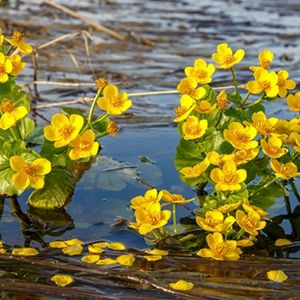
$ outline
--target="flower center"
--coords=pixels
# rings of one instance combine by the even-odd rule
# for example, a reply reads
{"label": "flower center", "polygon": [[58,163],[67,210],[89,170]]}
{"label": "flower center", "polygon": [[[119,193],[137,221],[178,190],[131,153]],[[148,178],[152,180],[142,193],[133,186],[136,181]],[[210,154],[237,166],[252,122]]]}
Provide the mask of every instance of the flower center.
{"label": "flower center", "polygon": [[265,69],[269,69],[270,67],[270,61],[264,58],[262,58],[261,62],[261,66]]}
{"label": "flower center", "polygon": [[4,64],[0,64],[0,74],[2,74],[6,73],[5,65]]}
{"label": "flower center", "polygon": [[153,225],[157,225],[159,222],[159,218],[158,217],[154,215],[151,215],[147,218],[149,218],[149,223]]}
{"label": "flower center", "polygon": [[87,141],[82,141],[82,143],[80,145],[80,151],[87,151],[91,149],[91,144]]}
{"label": "flower center", "polygon": [[220,224],[220,221],[215,219],[211,217],[207,217],[209,218],[206,218],[207,225],[211,226],[209,227],[214,227],[219,224]]}
{"label": "flower center", "polygon": [[193,75],[198,78],[201,79],[206,78],[207,76],[207,72],[203,70],[194,70]]}
{"label": "flower center", "polygon": [[223,241],[223,243],[216,245],[213,249],[214,256],[222,258],[223,256],[224,258],[224,256],[228,251],[227,246]]}
{"label": "flower center", "polygon": [[271,85],[270,81],[263,81],[259,82],[260,85],[263,90],[265,90],[270,89]]}
{"label": "flower center", "polygon": [[248,230],[254,229],[258,227],[259,220],[255,219],[250,216],[245,216],[242,220],[243,223],[245,228],[250,229]]}
{"label": "flower center", "polygon": [[285,83],[285,80],[281,79],[279,79],[277,83],[278,87],[282,87],[280,88],[284,87]]}
{"label": "flower center", "polygon": [[194,92],[195,91],[191,88],[187,86],[183,88],[183,94],[186,94],[190,96],[193,96]]}
{"label": "flower center", "polygon": [[8,112],[6,113],[11,113],[14,109],[12,102],[9,100],[8,100],[4,101],[4,102],[0,104],[0,111],[3,113]]}
{"label": "flower center", "polygon": [[60,135],[62,135],[64,139],[66,139],[72,134],[73,130],[73,126],[69,125],[64,126],[61,130],[60,128]]}
{"label": "flower center", "polygon": [[23,40],[24,34],[20,32],[16,31],[13,33],[12,41],[13,40],[15,42],[21,42]]}
{"label": "flower center", "polygon": [[225,64],[230,64],[234,62],[234,58],[233,55],[226,55],[224,61]]}
{"label": "flower center", "polygon": [[33,177],[36,176],[37,171],[37,167],[32,164],[29,163],[24,166],[24,171],[29,177]]}
{"label": "flower center", "polygon": [[113,97],[111,100],[111,105],[115,107],[121,107],[123,105],[123,101],[121,97],[117,96],[118,97]]}
{"label": "flower center", "polygon": [[197,125],[193,125],[189,128],[191,129],[189,130],[192,135],[197,135],[201,133],[201,128]]}
{"label": "flower center", "polygon": [[226,184],[235,183],[236,179],[237,179],[237,175],[233,173],[229,174],[226,174],[224,178],[224,181]]}
{"label": "flower center", "polygon": [[237,132],[236,135],[236,139],[240,142],[248,142],[249,139],[247,135],[242,133]]}
{"label": "flower center", "polygon": [[181,106],[177,107],[174,109],[174,111],[176,116],[178,117],[182,115],[187,111],[186,108],[185,108]]}

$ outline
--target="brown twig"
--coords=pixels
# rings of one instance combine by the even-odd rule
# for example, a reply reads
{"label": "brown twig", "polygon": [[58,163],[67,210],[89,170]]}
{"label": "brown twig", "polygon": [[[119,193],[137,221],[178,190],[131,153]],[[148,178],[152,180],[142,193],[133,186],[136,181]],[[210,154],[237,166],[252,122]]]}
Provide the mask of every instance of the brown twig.
{"label": "brown twig", "polygon": [[43,4],[44,3],[53,7],[71,16],[84,22],[88,25],[111,36],[116,39],[121,41],[125,39],[123,36],[112,30],[104,26],[89,19],[70,9],[64,6],[59,4],[52,0],[43,0]]}

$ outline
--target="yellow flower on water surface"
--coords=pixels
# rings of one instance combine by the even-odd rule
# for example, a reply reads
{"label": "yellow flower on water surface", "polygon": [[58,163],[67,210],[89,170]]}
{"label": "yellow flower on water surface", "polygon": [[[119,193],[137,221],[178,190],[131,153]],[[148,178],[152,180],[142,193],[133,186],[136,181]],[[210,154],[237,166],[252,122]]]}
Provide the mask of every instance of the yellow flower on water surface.
{"label": "yellow flower on water surface", "polygon": [[12,254],[12,255],[21,256],[35,256],[39,254],[38,250],[37,250],[34,248],[28,247],[24,247],[26,248],[19,248],[13,249]]}
{"label": "yellow flower on water surface", "polygon": [[215,151],[211,151],[207,154],[207,158],[210,163],[214,165],[216,165],[222,168],[226,161],[233,160],[233,156],[230,154],[220,154]]}
{"label": "yellow flower on water surface", "polygon": [[81,261],[85,263],[92,264],[96,263],[100,258],[100,255],[94,254],[90,254],[83,256],[81,259]]}
{"label": "yellow flower on water surface", "polygon": [[241,210],[237,210],[236,213],[236,220],[237,224],[249,234],[254,236],[258,235],[258,231],[262,229],[266,226],[266,221],[262,221],[260,216],[259,213],[253,210],[249,210],[246,214],[245,212]]}
{"label": "yellow flower on water surface", "polygon": [[83,117],[76,114],[72,114],[69,118],[65,115],[59,113],[52,116],[51,125],[44,127],[44,135],[47,140],[54,142],[54,148],[58,148],[66,146],[73,140],[77,137],[83,125],[84,121]]}
{"label": "yellow flower on water surface", "polygon": [[241,204],[242,203],[238,201],[238,202],[233,203],[229,204],[225,204],[221,206],[218,207],[217,210],[224,214],[228,213],[237,209]]}
{"label": "yellow flower on water surface", "polygon": [[191,97],[187,95],[182,95],[180,99],[180,106],[176,107],[174,111],[176,116],[174,120],[174,122],[180,122],[184,120],[188,117],[195,107],[196,105],[196,101]]}
{"label": "yellow flower on water surface", "polygon": [[224,165],[222,169],[218,168],[215,168],[211,171],[210,176],[212,180],[216,183],[215,189],[218,191],[234,191],[242,189],[240,183],[244,182],[247,178],[247,174],[246,170],[242,169],[238,170],[237,169],[235,162],[231,161],[227,161]]}
{"label": "yellow flower on water surface", "polygon": [[278,76],[278,80],[277,84],[279,88],[279,96],[282,98],[286,97],[288,90],[293,90],[296,86],[296,82],[293,80],[287,79],[289,78],[289,74],[288,71],[284,70],[280,70],[277,74]]}
{"label": "yellow flower on water surface", "polygon": [[275,173],[275,176],[284,180],[288,180],[294,177],[299,176],[300,176],[300,174],[297,169],[297,166],[292,162],[285,163],[281,163],[275,159],[271,159],[270,163],[271,167]]}
{"label": "yellow flower on water surface", "polygon": [[226,140],[234,147],[238,149],[250,149],[255,148],[258,146],[258,142],[253,140],[256,137],[257,131],[254,127],[250,126],[251,127],[244,127],[241,123],[237,122],[233,122],[229,125],[228,129],[225,129],[223,133],[225,140]]}
{"label": "yellow flower on water surface", "polygon": [[227,95],[225,90],[223,90],[217,95],[216,100],[217,98],[217,105],[218,109],[219,109],[223,110],[227,108]]}
{"label": "yellow flower on water surface", "polygon": [[232,154],[232,158],[237,165],[240,165],[245,164],[250,161],[254,159],[258,154],[259,153],[259,149],[257,148],[253,148],[251,149],[235,149]]}
{"label": "yellow flower on water surface", "polygon": [[117,257],[116,260],[117,263],[123,266],[129,267],[130,265],[131,267],[135,260],[135,257],[131,254],[125,254],[127,255],[122,255]]}
{"label": "yellow flower on water surface", "polygon": [[186,200],[181,194],[176,194],[170,193],[170,192],[166,190],[162,190],[163,194],[162,199],[166,202],[172,204],[185,204],[190,202],[194,200],[194,198]]}
{"label": "yellow flower on water surface", "polygon": [[20,55],[16,54],[13,55],[9,57],[12,64],[13,69],[12,70],[9,75],[16,76],[23,70],[26,65],[26,63],[22,62],[22,59]]}
{"label": "yellow flower on water surface", "polygon": [[82,254],[83,251],[83,247],[80,245],[70,245],[72,246],[67,246],[63,248],[62,247],[62,251],[65,255],[72,256],[76,256]]}
{"label": "yellow flower on water surface", "polygon": [[197,139],[201,137],[205,134],[206,131],[208,126],[208,122],[206,119],[200,120],[195,116],[189,116],[185,121],[182,126],[182,128],[183,138],[186,140],[190,140]]}
{"label": "yellow flower on water surface", "polygon": [[0,120],[0,127],[2,130],[6,130],[15,125],[17,122],[19,120],[26,116],[28,112],[25,106],[19,106],[15,108],[14,105],[13,101],[8,99],[5,99],[4,101],[0,103],[0,111],[1,115]]}
{"label": "yellow flower on water surface", "polygon": [[223,232],[227,230],[235,223],[235,219],[233,216],[229,216],[224,219],[224,216],[222,212],[218,211],[207,211],[204,218],[197,216],[196,217],[196,222],[200,227],[206,231],[213,232]]}
{"label": "yellow flower on water surface", "polygon": [[267,97],[268,97],[272,98],[277,96],[279,92],[279,88],[277,84],[278,82],[278,76],[274,71],[269,73],[267,70],[261,69],[254,73],[254,81],[251,81],[246,84],[246,89],[252,94],[259,94],[263,92],[265,92]]}
{"label": "yellow flower on water surface", "polygon": [[274,56],[273,52],[267,49],[265,49],[259,54],[258,58],[260,66],[250,66],[249,69],[254,72],[258,71],[256,70],[264,69],[266,70],[270,68],[271,64],[271,63],[273,60]]}
{"label": "yellow flower on water surface", "polygon": [[280,283],[288,279],[288,277],[283,271],[279,270],[272,270],[267,272],[267,278],[272,281]]}
{"label": "yellow flower on water surface", "polygon": [[222,43],[217,46],[217,52],[212,54],[212,59],[218,64],[217,68],[225,69],[229,69],[234,65],[238,63],[243,59],[245,55],[245,51],[243,49],[239,49],[233,54],[232,50],[228,45],[227,43]]}
{"label": "yellow flower on water surface", "polygon": [[13,183],[16,188],[20,190],[24,190],[28,187],[33,187],[31,188],[39,189],[43,188],[44,184],[44,175],[50,173],[51,169],[51,163],[47,159],[43,158],[38,158],[32,162],[28,163],[20,156],[12,156],[10,159],[10,167],[15,173],[12,178]]}
{"label": "yellow flower on water surface", "polygon": [[119,242],[115,242],[111,243],[108,243],[106,247],[112,250],[119,251],[121,251],[126,250],[126,246],[123,244]]}
{"label": "yellow flower on water surface", "polygon": [[201,101],[196,105],[195,110],[200,113],[203,114],[209,114],[215,111],[217,104],[211,105],[207,100],[203,100]]}
{"label": "yellow flower on water surface", "polygon": [[177,90],[183,95],[187,95],[197,100],[203,98],[206,94],[206,90],[202,87],[198,87],[197,89],[197,81],[193,78],[183,78],[185,79],[181,80],[177,87]]}
{"label": "yellow flower on water surface", "polygon": [[300,92],[298,92],[294,95],[290,94],[291,95],[288,95],[287,99],[287,103],[290,110],[296,112],[300,112]]}
{"label": "yellow flower on water surface", "polygon": [[286,148],[282,148],[282,142],[280,138],[273,136],[275,137],[270,137],[268,141],[262,139],[260,142],[261,144],[262,149],[265,154],[271,158],[278,158],[284,155],[288,152],[288,149]]}
{"label": "yellow flower on water surface", "polygon": [[242,252],[237,246],[237,241],[230,240],[224,241],[222,234],[218,232],[213,232],[215,233],[209,234],[207,235],[206,239],[209,249],[207,248],[202,249],[196,253],[200,256],[202,257],[209,258],[222,261],[223,260],[237,260],[239,259]]}
{"label": "yellow flower on water surface", "polygon": [[117,115],[121,114],[131,107],[132,105],[132,101],[128,99],[128,94],[126,93],[119,93],[118,87],[112,84],[108,84],[103,90],[103,97],[100,97],[97,101],[99,108],[105,111],[109,114],[113,115]]}
{"label": "yellow flower on water surface", "polygon": [[145,196],[137,196],[131,199],[131,208],[136,209],[141,208],[145,208],[150,204],[157,203],[161,200],[163,195],[163,191],[158,192],[158,190],[156,189],[151,189],[147,191],[146,191],[144,195]]}
{"label": "yellow flower on water surface", "polygon": [[265,135],[269,135],[275,132],[276,131],[276,127],[275,126],[278,121],[278,119],[273,117],[268,119],[264,113],[265,112],[260,111],[256,113],[255,112],[252,116],[252,119],[253,123],[252,123],[245,121],[244,123],[248,126],[253,126],[257,130],[258,134]]}
{"label": "yellow flower on water surface", "polygon": [[25,42],[24,34],[20,32],[16,31],[14,31],[12,38],[13,39],[6,39],[7,43],[8,42],[15,47],[21,52],[25,54],[30,54],[32,51],[32,46]]}
{"label": "yellow flower on water surface", "polygon": [[197,83],[203,84],[207,84],[211,82],[212,80],[212,76],[215,71],[215,68],[212,63],[207,65],[206,61],[202,59],[198,59],[194,61],[194,66],[192,67],[186,67],[184,71],[187,77],[190,77],[196,80]]}
{"label": "yellow flower on water surface", "polygon": [[69,151],[69,156],[71,160],[77,160],[83,158],[87,158],[93,156],[97,154],[99,148],[99,144],[95,139],[95,135],[93,131],[89,129],[84,132],[69,143],[69,146],[73,148]]}
{"label": "yellow flower on water surface", "polygon": [[72,283],[73,282],[73,278],[71,276],[62,274],[59,274],[55,275],[51,277],[51,281],[53,281],[57,286],[64,287]]}
{"label": "yellow flower on water surface", "polygon": [[194,284],[190,282],[183,280],[178,280],[177,282],[171,283],[169,285],[172,289],[177,290],[183,291],[187,291],[191,290],[194,286]]}
{"label": "yellow flower on water surface", "polygon": [[84,242],[78,239],[68,239],[70,240],[60,241],[53,241],[49,243],[49,246],[52,248],[63,248],[69,246],[79,245],[80,246],[84,245]]}
{"label": "yellow flower on water surface", "polygon": [[9,75],[8,74],[12,72],[13,68],[13,67],[12,63],[10,59],[6,57],[5,56],[4,54],[0,52],[0,83],[4,83],[8,81],[9,77]]}
{"label": "yellow flower on water surface", "polygon": [[204,159],[204,160],[191,167],[185,167],[180,170],[180,172],[184,177],[188,179],[191,178],[195,178],[201,176],[206,170],[209,166],[210,164],[208,160],[209,159]]}
{"label": "yellow flower on water surface", "polygon": [[137,208],[135,212],[136,223],[130,223],[130,227],[131,227],[138,230],[138,231],[141,235],[145,235],[149,233],[155,229],[160,228],[167,224],[171,216],[171,211],[167,210],[161,210],[161,205],[158,203],[151,203],[145,208]]}

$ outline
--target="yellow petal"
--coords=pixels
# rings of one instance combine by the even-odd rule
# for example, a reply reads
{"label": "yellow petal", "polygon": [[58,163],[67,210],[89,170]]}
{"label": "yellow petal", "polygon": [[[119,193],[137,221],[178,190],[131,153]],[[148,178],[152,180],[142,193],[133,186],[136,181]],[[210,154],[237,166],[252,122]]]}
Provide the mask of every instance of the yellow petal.
{"label": "yellow petal", "polygon": [[43,178],[39,176],[34,176],[36,177],[31,177],[30,180],[30,186],[34,188],[35,189],[42,189],[44,186],[45,182]]}
{"label": "yellow petal", "polygon": [[21,190],[25,190],[30,184],[30,179],[22,172],[18,172],[14,174],[12,178],[13,184],[17,189]]}
{"label": "yellow petal", "polygon": [[12,156],[10,159],[10,166],[12,169],[12,170],[17,172],[18,171],[23,170],[24,167],[26,163],[22,157],[20,156]]}
{"label": "yellow petal", "polygon": [[35,256],[39,254],[39,252],[34,248],[29,247],[25,248],[19,248],[15,249],[12,251],[12,255],[23,256]]}
{"label": "yellow petal", "polygon": [[135,259],[135,257],[133,255],[129,254],[127,255],[122,255],[117,257],[116,259],[117,263],[118,263],[123,266],[129,267],[130,266],[134,263]]}
{"label": "yellow petal", "polygon": [[278,247],[285,246],[293,244],[292,243],[290,240],[286,239],[277,239],[274,244],[274,245]]}
{"label": "yellow petal", "polygon": [[96,255],[92,254],[90,255],[86,255],[81,258],[81,261],[87,263],[91,264],[95,263],[100,259],[100,255]]}
{"label": "yellow petal", "polygon": [[68,275],[59,274],[55,275],[51,277],[51,281],[53,281],[57,286],[64,287],[72,283],[73,282],[73,278],[70,276]]}
{"label": "yellow petal", "polygon": [[69,239],[71,240],[66,240],[65,243],[69,246],[79,245],[80,246],[84,245],[84,242],[78,239]]}
{"label": "yellow petal", "polygon": [[286,280],[287,278],[288,280],[288,277],[283,271],[279,270],[272,270],[267,272],[267,278],[272,281],[280,283]]}
{"label": "yellow petal", "polygon": [[104,252],[105,251],[102,247],[98,247],[91,245],[88,246],[88,251],[91,253],[96,254],[100,254]]}
{"label": "yellow petal", "polygon": [[107,258],[103,259],[98,260],[96,264],[99,265],[108,265],[115,264],[117,263],[115,259]]}
{"label": "yellow petal", "polygon": [[121,251],[126,249],[125,245],[121,243],[117,242],[113,242],[115,243],[111,243],[107,245],[108,248],[112,250],[117,250]]}
{"label": "yellow petal", "polygon": [[67,246],[65,242],[63,241],[53,241],[49,243],[49,246],[52,248],[63,248]]}
{"label": "yellow petal", "polygon": [[169,254],[169,252],[168,251],[154,248],[155,249],[146,249],[144,252],[148,254],[154,255],[165,256]]}
{"label": "yellow petal", "polygon": [[184,280],[180,280],[174,283],[171,283],[169,284],[172,289],[178,290],[187,291],[191,290],[194,286],[194,284],[190,282]]}
{"label": "yellow petal", "polygon": [[78,245],[74,245],[72,246],[68,246],[63,248],[62,251],[65,254],[70,256],[74,256],[79,255],[81,254],[83,250],[82,246]]}
{"label": "yellow petal", "polygon": [[67,116],[63,114],[59,113],[54,115],[53,115],[51,119],[51,124],[55,126],[55,127],[59,127],[59,128],[69,124],[69,120]]}
{"label": "yellow petal", "polygon": [[40,159],[36,159],[32,164],[36,167],[36,173],[39,175],[45,175],[49,173],[50,173],[51,169],[51,162],[44,158],[38,158]]}
{"label": "yellow petal", "polygon": [[162,259],[162,256],[160,255],[145,255],[144,258],[148,261],[157,261]]}

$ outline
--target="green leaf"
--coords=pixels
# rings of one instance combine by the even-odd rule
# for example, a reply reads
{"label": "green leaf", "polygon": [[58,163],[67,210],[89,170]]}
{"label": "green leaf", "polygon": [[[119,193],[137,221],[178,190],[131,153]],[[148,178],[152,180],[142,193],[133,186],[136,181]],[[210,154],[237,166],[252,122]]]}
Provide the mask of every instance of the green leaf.
{"label": "green leaf", "polygon": [[243,111],[241,111],[232,107],[229,108],[224,111],[224,114],[229,117],[232,117],[236,120],[234,121],[238,121],[243,122],[245,118],[244,117]]}
{"label": "green leaf", "polygon": [[230,154],[234,151],[234,147],[227,141],[226,141],[222,142],[222,143],[220,147],[220,151],[224,154]]}
{"label": "green leaf", "polygon": [[12,182],[12,178],[14,174],[14,171],[8,167],[0,172],[0,195],[4,195],[11,196],[16,195],[21,193],[22,191],[15,188]]}
{"label": "green leaf", "polygon": [[35,208],[39,208],[49,210],[58,209],[64,207],[68,203],[70,198],[72,195],[75,185],[75,180],[67,170],[58,166],[53,168],[51,172],[45,178],[45,184],[43,188],[32,192],[28,199],[28,203]]}
{"label": "green leaf", "polygon": [[24,140],[31,134],[34,129],[35,125],[34,121],[27,117],[21,119],[19,129],[22,139]]}
{"label": "green leaf", "polygon": [[252,116],[253,114],[261,111],[265,112],[265,108],[261,103],[257,103],[257,104],[251,107],[244,112],[246,120],[251,121],[252,121]]}
{"label": "green leaf", "polygon": [[82,109],[69,107],[62,107],[61,110],[67,114],[69,116],[73,114],[81,115],[84,119],[85,118],[84,111]]}
{"label": "green leaf", "polygon": [[44,139],[43,130],[45,129],[42,127],[36,127],[27,138],[27,142],[34,144],[36,144],[41,145],[43,143]]}
{"label": "green leaf", "polygon": [[241,103],[242,99],[240,95],[238,94],[233,94],[229,93],[227,96],[229,100],[233,102],[234,103],[238,104]]}

